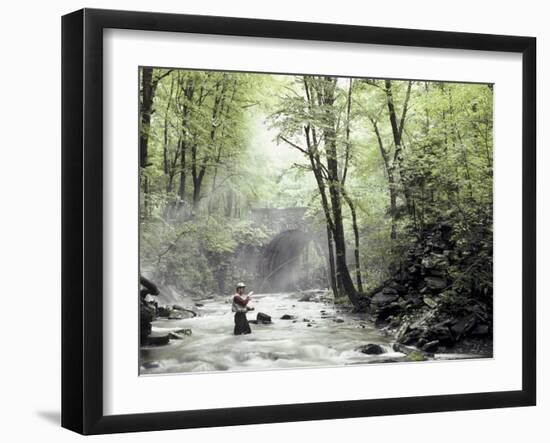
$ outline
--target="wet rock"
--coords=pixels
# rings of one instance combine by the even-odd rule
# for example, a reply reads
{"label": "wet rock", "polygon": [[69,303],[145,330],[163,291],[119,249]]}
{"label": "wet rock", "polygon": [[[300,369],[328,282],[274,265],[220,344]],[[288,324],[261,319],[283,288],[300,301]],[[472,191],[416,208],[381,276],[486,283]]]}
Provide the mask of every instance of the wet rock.
{"label": "wet rock", "polygon": [[199,307],[203,307],[205,305],[201,303],[195,303],[195,306],[201,308]]}
{"label": "wet rock", "polygon": [[432,357],[433,354],[428,353],[413,347],[408,346],[398,343],[394,343],[393,347],[393,351],[402,353],[406,355],[406,361],[423,361],[427,359],[427,357]]}
{"label": "wet rock", "polygon": [[172,316],[174,313],[173,311],[177,311],[177,314],[183,316],[183,318],[188,318],[198,316],[196,312],[190,309],[183,307],[184,306],[174,304],[172,307],[173,310],[172,312]]}
{"label": "wet rock", "polygon": [[418,350],[414,350],[406,356],[406,361],[424,361],[427,359],[425,354],[422,352]]}
{"label": "wet rock", "polygon": [[152,362],[144,362],[143,365],[142,365],[144,369],[155,369],[160,367],[160,365],[158,362],[154,361]]}
{"label": "wet rock", "polygon": [[340,318],[335,318],[333,321],[337,323],[344,323],[344,319]]}
{"label": "wet rock", "polygon": [[171,332],[167,335],[169,335],[169,339],[180,340],[184,338],[182,335],[172,332]]}
{"label": "wet rock", "polygon": [[272,323],[272,319],[271,316],[261,312],[258,312],[257,315],[256,320],[258,324],[270,324]]}
{"label": "wet rock", "polygon": [[168,317],[167,316],[168,320],[181,320],[186,318],[186,316],[180,313],[172,311]]}
{"label": "wet rock", "polygon": [[150,303],[145,302],[141,302],[140,307],[140,339],[142,343],[143,343],[147,336],[151,333],[152,329],[152,322],[155,317],[156,310],[155,306]]}
{"label": "wet rock", "polygon": [[397,342],[395,343],[394,343],[392,347],[395,352],[399,352],[404,354],[408,354],[417,349]]}
{"label": "wet rock", "polygon": [[169,342],[169,338],[170,340],[169,334],[158,335],[154,334],[147,337],[146,336],[145,343],[143,343],[147,346],[158,346],[167,345]]}
{"label": "wet rock", "polygon": [[439,345],[439,340],[434,340],[423,344],[423,346],[421,348],[422,351],[429,352],[434,352],[438,349]]}
{"label": "wet rock", "polygon": [[157,315],[160,317],[167,317],[170,315],[171,309],[170,309],[167,307],[163,306],[159,306],[157,310]]}
{"label": "wet rock", "polygon": [[359,347],[355,349],[355,350],[368,355],[379,355],[385,353],[385,351],[380,345],[376,344],[367,344]]}
{"label": "wet rock", "polygon": [[313,324],[309,323],[308,322],[307,327],[312,327],[312,325]]}
{"label": "wet rock", "polygon": [[279,319],[284,320],[293,320],[297,318],[293,315],[287,314],[285,314]]}
{"label": "wet rock", "polygon": [[390,286],[387,286],[383,288],[382,293],[387,295],[388,294],[394,295],[399,293],[398,292],[395,288],[394,288]]}

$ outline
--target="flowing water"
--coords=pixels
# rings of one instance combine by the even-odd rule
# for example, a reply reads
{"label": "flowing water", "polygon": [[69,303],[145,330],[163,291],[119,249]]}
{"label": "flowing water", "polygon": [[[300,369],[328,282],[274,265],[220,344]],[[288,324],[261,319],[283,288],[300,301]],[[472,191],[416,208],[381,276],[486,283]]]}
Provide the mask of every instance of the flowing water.
{"label": "flowing water", "polygon": [[[251,304],[256,309],[247,314],[249,320],[255,319],[258,311],[272,316],[273,324],[251,324],[252,334],[236,336],[232,334],[234,323],[228,296],[202,301],[203,306],[194,309],[199,312],[197,317],[180,320],[159,319],[153,322],[153,333],[165,333],[184,328],[192,330],[192,334],[180,340],[171,340],[167,346],[141,348],[140,374],[251,370],[324,366],[334,366],[380,362],[404,356],[392,350],[393,337],[374,327],[364,314],[353,314],[349,309],[336,307],[330,300],[317,297],[314,301],[298,301],[304,294],[280,293],[254,295]],[[380,355],[366,355],[356,349],[360,346],[371,343],[379,344],[386,352]],[[281,320],[284,314],[295,316],[290,320]]]}

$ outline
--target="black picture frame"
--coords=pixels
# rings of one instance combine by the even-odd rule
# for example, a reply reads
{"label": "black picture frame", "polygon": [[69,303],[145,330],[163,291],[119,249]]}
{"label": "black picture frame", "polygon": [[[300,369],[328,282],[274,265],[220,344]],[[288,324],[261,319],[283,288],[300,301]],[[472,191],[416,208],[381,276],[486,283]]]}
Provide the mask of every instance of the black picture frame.
{"label": "black picture frame", "polygon": [[[158,13],[83,9],[64,16],[62,20],[62,426],[83,434],[95,434],[296,421],[524,406],[536,405],[536,100],[536,38],[525,37],[386,28]],[[359,43],[434,48],[446,48],[517,53],[522,54],[522,159],[523,182],[522,247],[522,390],[510,391],[296,404],[267,405],[263,406],[106,416],[103,411],[103,300],[102,296],[103,274],[103,150],[102,146],[103,128],[103,31],[109,28],[139,30]]]}

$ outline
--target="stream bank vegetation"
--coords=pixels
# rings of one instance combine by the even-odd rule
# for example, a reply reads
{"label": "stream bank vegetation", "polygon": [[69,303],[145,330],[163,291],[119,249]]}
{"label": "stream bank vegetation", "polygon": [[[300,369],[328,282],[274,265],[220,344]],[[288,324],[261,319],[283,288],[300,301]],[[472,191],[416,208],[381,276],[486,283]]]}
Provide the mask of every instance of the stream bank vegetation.
{"label": "stream bank vegetation", "polygon": [[[297,292],[318,289],[335,302],[366,315],[380,327],[393,333],[398,347],[427,353],[468,350],[491,355],[493,280],[493,87],[489,84],[337,77],[320,75],[278,75],[142,67],[140,71],[140,215],[140,273],[160,288],[157,304],[173,307],[162,311],[168,316],[191,309],[179,306],[187,301],[200,305],[201,300],[231,295],[236,281],[244,281],[257,293]],[[141,316],[147,326],[158,313],[158,308]]]}

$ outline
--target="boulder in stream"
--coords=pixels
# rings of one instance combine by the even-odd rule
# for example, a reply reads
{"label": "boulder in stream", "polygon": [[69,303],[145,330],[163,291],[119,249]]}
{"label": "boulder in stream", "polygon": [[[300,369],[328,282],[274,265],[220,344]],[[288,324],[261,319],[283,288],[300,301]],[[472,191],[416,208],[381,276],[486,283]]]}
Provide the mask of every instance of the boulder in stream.
{"label": "boulder in stream", "polygon": [[170,339],[169,334],[154,334],[153,332],[153,334],[145,338],[143,344],[147,346],[161,346],[166,345],[168,344]]}
{"label": "boulder in stream", "polygon": [[257,324],[270,324],[272,323],[272,319],[271,316],[261,312],[259,312],[258,311],[256,320]]}
{"label": "boulder in stream", "polygon": [[385,353],[385,350],[380,345],[376,344],[368,343],[370,344],[363,345],[355,349],[358,351],[364,354],[371,355],[379,355]]}

